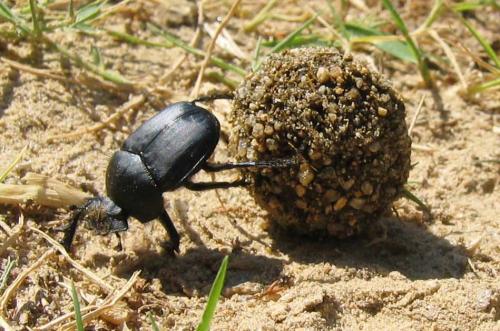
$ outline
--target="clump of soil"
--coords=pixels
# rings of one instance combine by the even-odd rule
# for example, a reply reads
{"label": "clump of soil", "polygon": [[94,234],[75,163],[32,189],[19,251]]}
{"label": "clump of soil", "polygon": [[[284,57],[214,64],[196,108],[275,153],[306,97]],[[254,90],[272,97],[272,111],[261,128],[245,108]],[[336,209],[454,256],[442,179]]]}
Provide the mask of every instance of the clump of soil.
{"label": "clump of soil", "polygon": [[270,56],[258,71],[249,75],[235,93],[231,120],[234,128],[231,140],[232,152],[238,160],[265,160],[296,157],[300,164],[291,168],[247,171],[247,176],[253,177],[255,184],[251,190],[257,200],[279,224],[301,233],[325,233],[337,237],[346,237],[356,233],[384,213],[400,195],[409,175],[411,144],[405,121],[405,108],[401,98],[379,74],[372,72],[365,66],[353,60],[352,56],[330,48],[303,48],[290,50]]}

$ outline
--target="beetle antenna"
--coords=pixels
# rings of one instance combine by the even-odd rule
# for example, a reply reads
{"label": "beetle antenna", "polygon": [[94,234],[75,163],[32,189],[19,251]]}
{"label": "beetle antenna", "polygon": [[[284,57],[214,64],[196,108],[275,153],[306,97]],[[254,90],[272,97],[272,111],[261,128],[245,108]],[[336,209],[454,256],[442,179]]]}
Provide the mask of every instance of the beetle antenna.
{"label": "beetle antenna", "polygon": [[192,101],[193,103],[197,102],[214,101],[212,100],[225,99],[232,100],[234,97],[234,93],[232,92],[224,92],[220,93],[216,92],[217,93],[213,93],[203,96],[201,96],[196,99]]}

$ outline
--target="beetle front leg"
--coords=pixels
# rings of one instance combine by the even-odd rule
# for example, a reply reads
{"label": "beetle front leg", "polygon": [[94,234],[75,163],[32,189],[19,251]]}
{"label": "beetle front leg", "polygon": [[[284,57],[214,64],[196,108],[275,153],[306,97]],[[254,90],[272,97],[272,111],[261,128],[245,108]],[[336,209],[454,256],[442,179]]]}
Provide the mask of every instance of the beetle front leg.
{"label": "beetle front leg", "polygon": [[202,169],[208,172],[215,172],[233,169],[244,168],[249,168],[253,167],[260,168],[285,168],[297,164],[297,160],[290,158],[292,159],[279,159],[273,160],[255,161],[239,162],[217,163],[212,163],[206,162],[202,167]]}
{"label": "beetle front leg", "polygon": [[179,253],[180,237],[170,217],[166,211],[162,211],[164,212],[161,214],[159,219],[161,223],[166,230],[169,236],[169,240],[166,244],[166,245],[165,249],[170,250],[170,253],[174,252]]}

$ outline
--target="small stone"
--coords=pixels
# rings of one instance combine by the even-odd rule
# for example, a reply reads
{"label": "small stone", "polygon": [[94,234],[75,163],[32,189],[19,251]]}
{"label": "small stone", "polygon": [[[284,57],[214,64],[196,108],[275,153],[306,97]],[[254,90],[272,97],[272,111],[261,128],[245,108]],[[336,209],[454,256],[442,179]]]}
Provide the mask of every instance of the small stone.
{"label": "small stone", "polygon": [[268,125],[266,125],[264,131],[264,132],[267,136],[271,136],[274,132],[274,128],[272,126]]}
{"label": "small stone", "polygon": [[306,192],[306,188],[303,186],[299,184],[300,185],[296,185],[295,189],[297,196],[302,197],[304,196]]}
{"label": "small stone", "polygon": [[340,195],[341,194],[337,191],[330,189],[328,190],[327,190],[323,196],[323,200],[327,203],[331,203],[339,199]]}
{"label": "small stone", "polygon": [[353,208],[359,210],[364,206],[365,202],[365,200],[361,198],[354,198],[350,200],[349,205]]}
{"label": "small stone", "polygon": [[329,80],[330,76],[328,70],[324,67],[319,67],[316,74],[318,81],[323,84],[324,83],[325,83]]}
{"label": "small stone", "polygon": [[361,187],[361,191],[366,195],[371,195],[373,192],[373,187],[371,183],[367,181],[366,181],[362,183]]}
{"label": "small stone", "polygon": [[333,207],[335,211],[338,211],[344,208],[346,205],[348,201],[348,199],[344,197],[341,197],[334,205],[334,207]]}
{"label": "small stone", "polygon": [[379,116],[383,117],[387,116],[388,112],[388,110],[387,109],[382,107],[378,107],[378,110],[377,111]]}
{"label": "small stone", "polygon": [[476,306],[479,311],[487,311],[491,305],[493,296],[493,291],[490,289],[483,289],[478,293],[477,297]]}
{"label": "small stone", "polygon": [[263,137],[264,135],[264,127],[261,123],[257,123],[253,126],[252,135],[253,137],[258,138]]}
{"label": "small stone", "polygon": [[308,165],[304,163],[300,167],[299,175],[298,173],[300,183],[305,187],[306,187],[313,181],[315,176],[312,170]]}

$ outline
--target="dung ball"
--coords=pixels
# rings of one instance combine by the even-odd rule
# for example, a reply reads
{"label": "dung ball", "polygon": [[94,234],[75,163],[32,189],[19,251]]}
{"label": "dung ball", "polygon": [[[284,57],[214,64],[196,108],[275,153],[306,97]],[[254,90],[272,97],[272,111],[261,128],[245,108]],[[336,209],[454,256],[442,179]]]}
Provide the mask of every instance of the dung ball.
{"label": "dung ball", "polygon": [[379,74],[371,71],[364,65],[355,61],[351,56],[332,48],[298,48],[270,55],[262,64],[258,71],[250,73],[235,92],[230,120],[233,128],[230,139],[230,150],[234,157],[240,161],[284,159],[291,158],[298,160],[297,165],[286,168],[276,168],[245,170],[244,175],[252,178],[253,185],[249,188],[256,199],[269,213],[271,219],[284,227],[306,234],[320,233],[342,238],[356,233],[379,218],[400,195],[409,175],[410,165],[411,142],[405,121],[405,108],[401,98]]}

